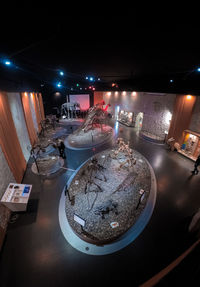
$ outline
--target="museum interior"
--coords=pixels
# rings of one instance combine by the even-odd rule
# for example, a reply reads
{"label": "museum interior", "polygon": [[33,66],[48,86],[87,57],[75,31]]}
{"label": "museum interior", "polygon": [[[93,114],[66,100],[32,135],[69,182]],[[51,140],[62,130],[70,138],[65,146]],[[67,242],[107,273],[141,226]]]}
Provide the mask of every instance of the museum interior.
{"label": "museum interior", "polygon": [[10,92],[0,91],[0,252],[0,266],[1,286],[56,286],[86,286],[95,285],[101,286],[117,284],[121,279],[125,285],[131,281],[133,286],[172,286],[177,285],[194,286],[200,278],[200,175],[192,173],[196,161],[200,153],[200,96],[196,95],[121,90],[117,89],[108,91],[98,90],[80,93],[72,92],[65,96],[65,100],[61,105],[53,106],[50,113],[42,93],[36,91]]}

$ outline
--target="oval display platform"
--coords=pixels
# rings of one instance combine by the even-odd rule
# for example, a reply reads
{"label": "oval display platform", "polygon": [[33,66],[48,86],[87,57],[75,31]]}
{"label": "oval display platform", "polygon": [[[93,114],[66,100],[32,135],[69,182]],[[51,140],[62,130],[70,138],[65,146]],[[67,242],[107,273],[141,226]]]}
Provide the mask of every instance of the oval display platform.
{"label": "oval display platform", "polygon": [[64,166],[64,161],[61,157],[57,156],[48,156],[44,157],[37,159],[37,163],[39,170],[39,174],[35,163],[35,161],[32,165],[31,169],[33,173],[43,175],[48,175],[52,174],[56,172],[62,167]]}
{"label": "oval display platform", "polygon": [[140,131],[139,136],[140,134],[140,137],[150,142],[158,144],[164,144],[164,138],[162,138],[158,136],[154,135],[151,133],[144,131]]}
{"label": "oval display platform", "polygon": [[66,147],[69,149],[78,150],[85,149],[89,149],[103,144],[107,142],[112,140],[113,136],[113,128],[107,125],[103,125],[103,129],[101,131],[101,128],[96,128],[88,130],[87,132],[81,131],[77,132],[76,130],[73,134],[71,134],[66,138],[64,142]]}
{"label": "oval display platform", "polygon": [[156,199],[156,179],[152,168],[145,158],[137,151],[133,150],[133,155],[136,160],[136,164],[129,168],[125,155],[121,152],[115,158],[115,150],[109,149],[95,155],[96,156],[83,163],[68,183],[68,191],[65,198],[64,190],[60,199],[59,214],[59,220],[62,232],[69,243],[75,248],[84,253],[95,255],[102,255],[112,253],[123,248],[132,242],[142,231],[148,222],[153,211]]}

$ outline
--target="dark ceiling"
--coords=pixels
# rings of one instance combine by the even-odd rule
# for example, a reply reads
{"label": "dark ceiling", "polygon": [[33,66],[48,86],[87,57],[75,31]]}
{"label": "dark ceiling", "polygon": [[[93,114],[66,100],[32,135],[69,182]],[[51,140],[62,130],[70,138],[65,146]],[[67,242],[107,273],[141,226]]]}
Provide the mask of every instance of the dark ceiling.
{"label": "dark ceiling", "polygon": [[[119,88],[158,89],[183,91],[184,89],[198,92],[200,75],[196,71],[200,63],[200,58],[198,38],[198,27],[193,15],[192,20],[186,18],[171,9],[170,13],[163,15],[165,8],[161,7],[161,13],[157,10],[152,13],[148,12],[148,7],[144,7],[139,10],[132,6],[108,8],[104,6],[100,8],[91,6],[88,11],[86,6],[80,6],[77,2],[77,7],[61,6],[59,4],[35,5],[33,1],[29,1],[22,4],[14,4],[13,11],[18,11],[5,22],[1,33],[0,50],[0,58],[9,58],[14,64],[12,69],[1,65],[0,76],[2,83],[15,83],[14,85],[19,87],[23,85],[27,87],[34,85],[39,88],[43,84],[53,88],[58,80],[58,69],[64,70],[65,74],[64,85],[69,88],[78,81],[85,87],[89,84],[83,80],[86,75],[91,75],[101,78],[101,87],[109,86],[111,81],[119,82]],[[173,78],[173,84],[169,82]],[[97,87],[100,87],[100,82]]]}

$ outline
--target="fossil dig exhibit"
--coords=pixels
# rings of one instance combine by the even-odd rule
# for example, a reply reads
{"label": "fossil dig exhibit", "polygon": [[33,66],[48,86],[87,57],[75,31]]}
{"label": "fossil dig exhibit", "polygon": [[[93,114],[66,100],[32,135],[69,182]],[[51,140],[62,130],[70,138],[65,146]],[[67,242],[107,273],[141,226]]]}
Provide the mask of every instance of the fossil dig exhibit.
{"label": "fossil dig exhibit", "polygon": [[125,143],[121,138],[118,138],[114,147],[103,151],[95,155],[82,165],[73,178],[65,191],[66,197],[65,207],[66,217],[73,231],[82,239],[88,242],[98,245],[109,243],[119,238],[135,224],[147,204],[151,188],[152,177],[149,165],[145,158],[138,152],[129,147],[129,143]]}

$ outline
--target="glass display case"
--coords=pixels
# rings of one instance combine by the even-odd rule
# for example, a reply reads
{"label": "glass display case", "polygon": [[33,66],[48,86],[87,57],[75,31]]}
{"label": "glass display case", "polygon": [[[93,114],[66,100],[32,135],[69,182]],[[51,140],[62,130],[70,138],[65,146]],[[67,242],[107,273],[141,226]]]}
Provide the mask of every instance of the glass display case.
{"label": "glass display case", "polygon": [[131,112],[122,110],[119,112],[118,119],[119,122],[128,126],[132,126],[132,127],[134,126],[133,115],[134,115],[133,112]]}
{"label": "glass display case", "polygon": [[179,151],[180,153],[195,161],[200,153],[200,134],[192,131],[190,130],[186,130],[184,131],[183,142]]}

